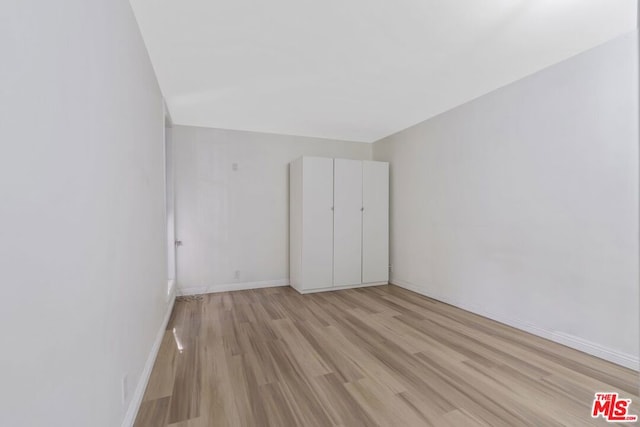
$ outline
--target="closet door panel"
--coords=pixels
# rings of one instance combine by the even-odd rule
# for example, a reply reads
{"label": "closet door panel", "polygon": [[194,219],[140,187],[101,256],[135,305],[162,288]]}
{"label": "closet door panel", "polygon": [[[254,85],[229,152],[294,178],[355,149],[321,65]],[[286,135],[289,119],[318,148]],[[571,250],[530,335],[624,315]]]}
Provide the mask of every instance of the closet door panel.
{"label": "closet door panel", "polygon": [[333,279],[334,286],[353,285],[362,283],[362,162],[354,160],[334,159],[334,206]]}
{"label": "closet door panel", "polygon": [[388,282],[389,249],[388,251],[389,229],[389,165],[385,162],[363,161],[363,209],[362,262],[362,283],[383,282]]}
{"label": "closet door panel", "polygon": [[303,157],[302,196],[303,201],[302,210],[302,268],[301,289],[331,288],[333,281],[333,159],[327,158]]}
{"label": "closet door panel", "polygon": [[302,223],[303,219],[302,214],[302,167],[303,159],[300,158],[290,163],[289,170],[289,259],[290,285],[298,290],[302,285]]}

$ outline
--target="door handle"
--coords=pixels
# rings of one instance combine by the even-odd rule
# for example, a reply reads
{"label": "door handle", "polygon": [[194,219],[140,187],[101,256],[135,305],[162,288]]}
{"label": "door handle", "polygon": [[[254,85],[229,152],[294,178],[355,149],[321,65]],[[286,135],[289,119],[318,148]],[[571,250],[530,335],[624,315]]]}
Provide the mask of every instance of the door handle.
{"label": "door handle", "polygon": [[183,244],[183,242],[179,240],[175,240],[175,242],[174,243],[176,248],[182,246]]}

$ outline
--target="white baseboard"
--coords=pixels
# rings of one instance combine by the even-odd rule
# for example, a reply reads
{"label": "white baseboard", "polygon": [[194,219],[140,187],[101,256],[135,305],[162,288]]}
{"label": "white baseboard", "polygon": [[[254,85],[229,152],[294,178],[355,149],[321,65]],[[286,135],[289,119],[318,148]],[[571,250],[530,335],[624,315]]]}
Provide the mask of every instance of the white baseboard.
{"label": "white baseboard", "polygon": [[454,306],[527,332],[572,348],[614,363],[634,370],[638,370],[640,366],[640,359],[636,356],[621,352],[581,338],[562,332],[545,329],[529,323],[500,314],[494,312],[490,312],[478,306],[472,306],[468,304],[438,295],[434,295],[423,288],[411,283],[393,278],[389,283],[428,297]]}
{"label": "white baseboard", "polygon": [[639,370],[640,359],[629,354],[619,352],[582,338],[561,332],[553,332],[550,339],[553,341],[581,351],[600,358],[604,359],[625,367],[635,370]]}
{"label": "white baseboard", "polygon": [[163,321],[160,328],[157,333],[156,337],[133,394],[123,421],[122,427],[131,427],[133,426],[143,399],[144,394],[161,344],[172,312],[175,301],[175,293],[171,292],[170,302]]}
{"label": "white baseboard", "polygon": [[273,287],[284,286],[289,286],[289,279],[276,279],[278,280],[263,281],[223,284],[207,286],[196,287],[178,288],[177,293],[180,296],[198,295],[203,294],[223,292],[254,289]]}
{"label": "white baseboard", "polygon": [[294,289],[301,294],[308,294],[322,292],[343,290],[367,287],[386,285],[389,283],[385,281],[386,282],[375,282],[363,284],[352,285],[338,286],[334,286],[326,288],[314,289],[306,290],[302,290],[295,288]]}
{"label": "white baseboard", "polygon": [[176,294],[176,283],[175,279],[171,279],[169,280],[168,281],[168,285],[167,302],[172,299],[175,298]]}

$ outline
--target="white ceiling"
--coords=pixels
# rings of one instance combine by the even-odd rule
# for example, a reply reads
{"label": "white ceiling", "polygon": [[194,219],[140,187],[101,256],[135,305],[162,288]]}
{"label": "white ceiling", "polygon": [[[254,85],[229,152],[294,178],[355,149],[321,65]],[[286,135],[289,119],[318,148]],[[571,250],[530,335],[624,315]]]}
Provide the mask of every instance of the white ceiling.
{"label": "white ceiling", "polygon": [[636,0],[234,0],[131,0],[174,123],[179,124],[372,142],[403,129],[561,60],[636,28]]}

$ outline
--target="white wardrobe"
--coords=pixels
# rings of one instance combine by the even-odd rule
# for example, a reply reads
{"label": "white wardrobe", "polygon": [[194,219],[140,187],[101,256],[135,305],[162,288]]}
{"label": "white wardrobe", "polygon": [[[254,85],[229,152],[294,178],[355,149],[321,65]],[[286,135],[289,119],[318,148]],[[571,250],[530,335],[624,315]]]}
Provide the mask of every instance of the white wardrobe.
{"label": "white wardrobe", "polygon": [[301,157],[290,164],[290,285],[302,293],[387,283],[389,259],[388,243],[389,233],[389,171],[387,162],[366,161],[312,157]]}

